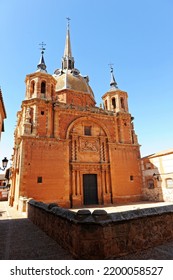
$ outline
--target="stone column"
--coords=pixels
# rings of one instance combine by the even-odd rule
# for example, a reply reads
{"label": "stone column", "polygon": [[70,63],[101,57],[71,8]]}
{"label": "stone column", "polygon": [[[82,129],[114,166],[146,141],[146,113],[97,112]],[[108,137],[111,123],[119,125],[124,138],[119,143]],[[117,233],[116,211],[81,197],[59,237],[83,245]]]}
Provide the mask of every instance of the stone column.
{"label": "stone column", "polygon": [[77,167],[75,167],[75,170],[72,170],[72,207],[77,206],[81,206],[82,204],[81,188],[80,177],[80,170],[77,170]]}
{"label": "stone column", "polygon": [[77,151],[78,141],[77,137],[72,137],[72,161],[76,161],[77,159]]}
{"label": "stone column", "polygon": [[106,183],[107,189],[107,193],[110,193],[110,178],[109,171],[107,168],[106,173]]}
{"label": "stone column", "polygon": [[72,170],[72,195],[76,195],[76,191],[75,180],[75,170]]}
{"label": "stone column", "polygon": [[81,194],[80,187],[80,172],[78,169],[76,176],[77,174],[77,195],[80,195]]}
{"label": "stone column", "polygon": [[27,135],[31,134],[31,109],[32,108],[28,107],[24,109],[24,113],[25,117],[23,128],[24,126],[24,134],[29,134]]}
{"label": "stone column", "polygon": [[106,153],[105,144],[105,138],[104,140],[101,136],[100,141],[100,160],[101,162],[105,162],[106,158],[106,156],[105,151]]}
{"label": "stone column", "polygon": [[102,186],[103,194],[107,193],[106,192],[105,178],[105,171],[103,168],[101,172],[102,176]]}
{"label": "stone column", "polygon": [[103,196],[104,204],[110,204],[111,202],[111,197],[110,182],[110,176],[108,166],[104,166],[104,170],[102,170],[102,182],[104,179],[103,188]]}
{"label": "stone column", "polygon": [[33,119],[32,130],[32,134],[36,135],[37,133],[37,122],[38,124],[37,120],[38,108],[37,106],[34,106],[33,111]]}

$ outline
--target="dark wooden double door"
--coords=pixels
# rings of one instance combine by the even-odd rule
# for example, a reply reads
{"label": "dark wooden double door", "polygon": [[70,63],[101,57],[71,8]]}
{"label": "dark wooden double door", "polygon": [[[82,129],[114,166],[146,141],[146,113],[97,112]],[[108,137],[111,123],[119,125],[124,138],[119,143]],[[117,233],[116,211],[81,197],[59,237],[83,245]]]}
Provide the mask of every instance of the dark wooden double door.
{"label": "dark wooden double door", "polygon": [[89,205],[98,204],[98,196],[97,179],[97,174],[83,174],[83,189],[84,201],[84,205]]}

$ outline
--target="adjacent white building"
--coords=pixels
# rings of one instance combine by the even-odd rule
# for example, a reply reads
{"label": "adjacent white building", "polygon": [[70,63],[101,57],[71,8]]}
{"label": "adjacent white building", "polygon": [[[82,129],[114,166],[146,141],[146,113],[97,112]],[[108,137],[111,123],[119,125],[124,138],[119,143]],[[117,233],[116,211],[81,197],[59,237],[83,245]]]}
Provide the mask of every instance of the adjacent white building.
{"label": "adjacent white building", "polygon": [[169,150],[164,151],[147,156],[142,158],[141,161],[142,168],[143,182],[143,196],[144,200],[159,201],[173,201],[173,149],[169,149]]}

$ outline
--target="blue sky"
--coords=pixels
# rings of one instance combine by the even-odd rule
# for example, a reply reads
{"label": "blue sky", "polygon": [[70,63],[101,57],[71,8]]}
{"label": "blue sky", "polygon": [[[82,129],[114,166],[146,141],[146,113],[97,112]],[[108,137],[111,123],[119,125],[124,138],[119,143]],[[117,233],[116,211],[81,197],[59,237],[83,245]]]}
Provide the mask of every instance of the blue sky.
{"label": "blue sky", "polygon": [[173,148],[173,113],[173,0],[167,0],[72,0],[26,0],[0,0],[0,82],[7,114],[5,122],[5,131],[2,135],[0,145],[0,158],[6,156],[10,159],[13,152],[13,135],[16,124],[16,113],[20,109],[21,103],[25,96],[25,75],[35,72],[40,56],[39,43],[44,41],[46,45],[45,57],[48,73],[53,74],[54,70],[60,67],[64,49],[67,22],[66,17],[71,17],[70,25],[72,52],[75,59],[75,66],[84,75],[88,75],[90,79],[90,84],[94,92],[97,104],[101,104],[101,96],[109,89],[110,77],[110,70],[108,65],[111,61],[114,65],[114,73],[119,88],[128,92],[129,111],[135,118],[134,122],[135,128],[141,148],[141,155],[143,156],[167,149]]}

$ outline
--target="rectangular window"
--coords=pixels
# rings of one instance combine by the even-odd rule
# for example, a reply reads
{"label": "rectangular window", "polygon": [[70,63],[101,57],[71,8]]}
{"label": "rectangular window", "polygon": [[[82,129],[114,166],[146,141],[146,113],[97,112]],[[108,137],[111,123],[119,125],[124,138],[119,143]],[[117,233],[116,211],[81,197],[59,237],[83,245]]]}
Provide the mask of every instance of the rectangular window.
{"label": "rectangular window", "polygon": [[112,106],[114,110],[116,107],[116,101],[114,96],[112,99]]}
{"label": "rectangular window", "polygon": [[84,134],[88,136],[91,136],[91,126],[85,126],[84,129]]}
{"label": "rectangular window", "polygon": [[173,179],[169,178],[171,179],[166,179],[166,187],[169,188],[173,188]]}
{"label": "rectangular window", "polygon": [[37,183],[42,183],[42,177],[37,177]]}
{"label": "rectangular window", "polygon": [[134,179],[133,175],[130,176],[130,181],[133,181]]}

